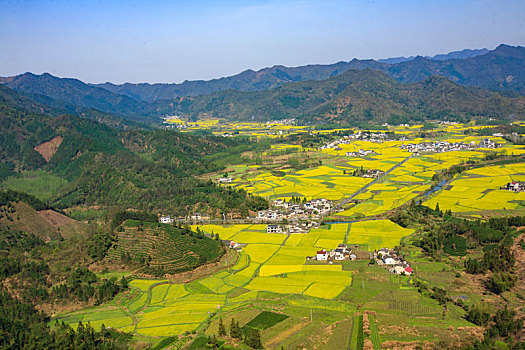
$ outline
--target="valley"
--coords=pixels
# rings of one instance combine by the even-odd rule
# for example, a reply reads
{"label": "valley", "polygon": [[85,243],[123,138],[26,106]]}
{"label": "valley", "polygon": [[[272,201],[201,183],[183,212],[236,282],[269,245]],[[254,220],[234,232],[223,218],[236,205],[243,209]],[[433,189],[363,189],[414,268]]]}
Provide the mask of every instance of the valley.
{"label": "valley", "polygon": [[359,59],[330,65],[267,68],[221,79],[170,84],[86,84],[80,80],[28,73],[0,79],[0,303],[0,348],[208,349],[497,349],[522,350],[524,345],[525,255],[525,115],[522,74],[524,48],[502,45],[493,50],[466,52],[464,58],[402,58],[393,63]]}
{"label": "valley", "polygon": [[[59,313],[53,319],[75,326],[79,321],[90,324],[96,329],[102,325],[133,334],[137,342],[196,348],[214,338],[218,344],[243,347],[235,338],[221,336],[218,332],[220,321],[228,327],[233,320],[239,321],[244,333],[254,327],[258,330],[263,348],[331,348],[335,346],[352,349],[420,346],[429,347],[433,344],[454,344],[460,347],[483,338],[485,328],[469,319],[469,310],[478,306],[490,311],[506,302],[522,314],[519,284],[500,294],[480,294],[485,287],[480,276],[463,270],[467,257],[482,257],[486,247],[494,246],[503,239],[503,233],[487,240],[474,235],[475,229],[467,229],[445,239],[434,251],[425,246],[425,236],[435,227],[474,225],[478,219],[485,220],[523,214],[522,193],[501,189],[510,181],[520,181],[525,171],[524,148],[498,136],[484,136],[486,126],[443,123],[425,131],[436,136],[422,137],[423,125],[399,126],[368,132],[379,135],[389,132],[389,140],[383,141],[345,138],[342,144],[340,135],[358,135],[360,131],[350,128],[318,131],[286,128],[291,132],[275,137],[262,132],[268,125],[249,125],[250,137],[275,140],[269,148],[251,150],[247,159],[257,159],[256,164],[230,164],[222,171],[203,174],[203,178],[213,181],[222,178],[221,188],[239,190],[265,198],[271,204],[324,198],[332,201],[333,211],[309,217],[290,215],[279,205],[271,210],[283,212],[278,220],[260,221],[254,211],[244,223],[228,223],[229,217],[190,218],[195,212],[182,216],[168,209],[160,213],[174,217],[175,224],[159,224],[156,219],[128,220],[113,229],[118,235],[99,266],[112,267],[118,276],[129,276],[129,290],[119,294],[111,301],[95,308]],[[162,236],[190,223],[188,239],[221,239],[226,254],[219,261],[216,255],[205,257],[208,263],[216,259],[203,273],[179,272],[183,263],[191,266],[198,261],[199,248],[183,248],[187,243],[166,241]],[[413,269],[412,273],[395,274],[372,260],[372,253],[383,248],[395,249]],[[486,148],[412,154],[402,145],[424,143],[430,141],[471,144],[486,143]],[[341,244],[349,246],[355,260],[307,260],[321,250],[331,251]],[[312,220],[321,225],[298,233],[268,233],[267,226],[275,224],[286,227],[294,222],[305,223]],[[363,177],[364,170],[376,169],[384,172],[377,178]],[[203,128],[220,128],[221,122],[202,122]],[[301,143],[300,136],[319,139],[320,143]],[[360,149],[372,150],[371,154],[356,157],[353,152]],[[233,130],[246,130],[246,125],[226,123]],[[324,148],[326,137],[337,140]],[[236,242],[237,249],[228,248],[229,242]],[[516,259],[525,254],[517,248]],[[242,216],[231,216],[233,221],[242,220]],[[207,255],[213,251],[202,246]]]}

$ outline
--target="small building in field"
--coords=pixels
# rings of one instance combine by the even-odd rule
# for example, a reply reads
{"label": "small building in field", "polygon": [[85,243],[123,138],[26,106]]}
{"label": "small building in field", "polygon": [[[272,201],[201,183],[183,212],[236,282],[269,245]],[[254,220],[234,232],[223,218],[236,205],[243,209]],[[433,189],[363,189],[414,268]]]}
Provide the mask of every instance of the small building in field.
{"label": "small building in field", "polygon": [[230,177],[221,177],[217,179],[217,182],[221,184],[224,183],[232,183],[233,179]]}
{"label": "small building in field", "polygon": [[236,249],[240,248],[240,246],[237,242],[231,241],[229,245],[230,248],[232,249]]}
{"label": "small building in field", "polygon": [[289,204],[290,203],[288,203],[282,199],[279,199],[272,201],[272,205],[276,207],[279,207],[288,208]]}
{"label": "small building in field", "polygon": [[193,213],[190,218],[191,218],[191,220],[195,221],[202,220],[202,217],[201,213]]}
{"label": "small building in field", "polygon": [[525,182],[522,182],[515,181],[508,183],[504,188],[511,191],[518,192],[525,192]]}
{"label": "small building in field", "polygon": [[316,256],[318,261],[327,261],[328,259],[328,252],[325,250],[320,250],[322,251],[317,251],[317,255]]}
{"label": "small building in field", "polygon": [[281,225],[273,224],[268,224],[267,227],[267,233],[282,233],[283,231]]}

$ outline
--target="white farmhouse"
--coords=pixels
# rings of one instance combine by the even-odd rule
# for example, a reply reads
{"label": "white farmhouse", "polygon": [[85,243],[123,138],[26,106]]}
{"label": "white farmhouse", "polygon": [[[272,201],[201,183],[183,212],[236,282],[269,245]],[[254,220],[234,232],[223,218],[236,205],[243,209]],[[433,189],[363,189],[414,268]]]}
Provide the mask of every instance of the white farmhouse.
{"label": "white farmhouse", "polygon": [[267,233],[282,233],[282,227],[279,225],[272,224],[268,224],[267,227]]}
{"label": "white farmhouse", "polygon": [[398,260],[392,257],[387,257],[383,259],[384,264],[387,265],[394,265],[398,263]]}
{"label": "white farmhouse", "polygon": [[317,251],[317,260],[320,261],[326,261],[328,258],[328,252],[325,250],[320,250],[322,251]]}
{"label": "white farmhouse", "polygon": [[166,215],[168,216],[161,216],[159,220],[160,223],[170,224],[174,222],[174,219],[169,216],[171,215]]}

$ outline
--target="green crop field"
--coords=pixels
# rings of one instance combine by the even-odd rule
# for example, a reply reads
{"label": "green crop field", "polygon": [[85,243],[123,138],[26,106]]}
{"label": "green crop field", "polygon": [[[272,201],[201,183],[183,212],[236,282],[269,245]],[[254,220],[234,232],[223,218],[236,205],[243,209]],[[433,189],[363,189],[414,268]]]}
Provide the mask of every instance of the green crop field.
{"label": "green crop field", "polygon": [[257,329],[260,330],[264,330],[273,326],[280,322],[281,322],[288,318],[288,316],[282,314],[272,313],[274,312],[263,311],[245,325],[244,327]]}
{"label": "green crop field", "polygon": [[43,171],[28,171],[23,173],[21,177],[10,177],[1,184],[1,187],[7,188],[13,190],[30,194],[46,202],[58,197],[59,194],[63,192],[69,181]]}

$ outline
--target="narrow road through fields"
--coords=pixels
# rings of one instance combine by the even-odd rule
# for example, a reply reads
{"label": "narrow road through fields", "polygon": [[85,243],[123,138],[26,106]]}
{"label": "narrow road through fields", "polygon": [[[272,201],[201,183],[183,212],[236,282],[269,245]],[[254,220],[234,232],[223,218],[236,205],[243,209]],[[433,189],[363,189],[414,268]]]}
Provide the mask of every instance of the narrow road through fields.
{"label": "narrow road through fields", "polygon": [[335,211],[339,209],[345,205],[354,198],[354,197],[363,192],[373,185],[381,180],[390,173],[402,165],[411,158],[413,157],[413,154],[412,154],[406,158],[388,170],[381,176],[375,179],[371,182],[366,185],[350,196],[346,198],[341,202],[333,208],[330,210],[329,215],[333,214],[334,212]]}

